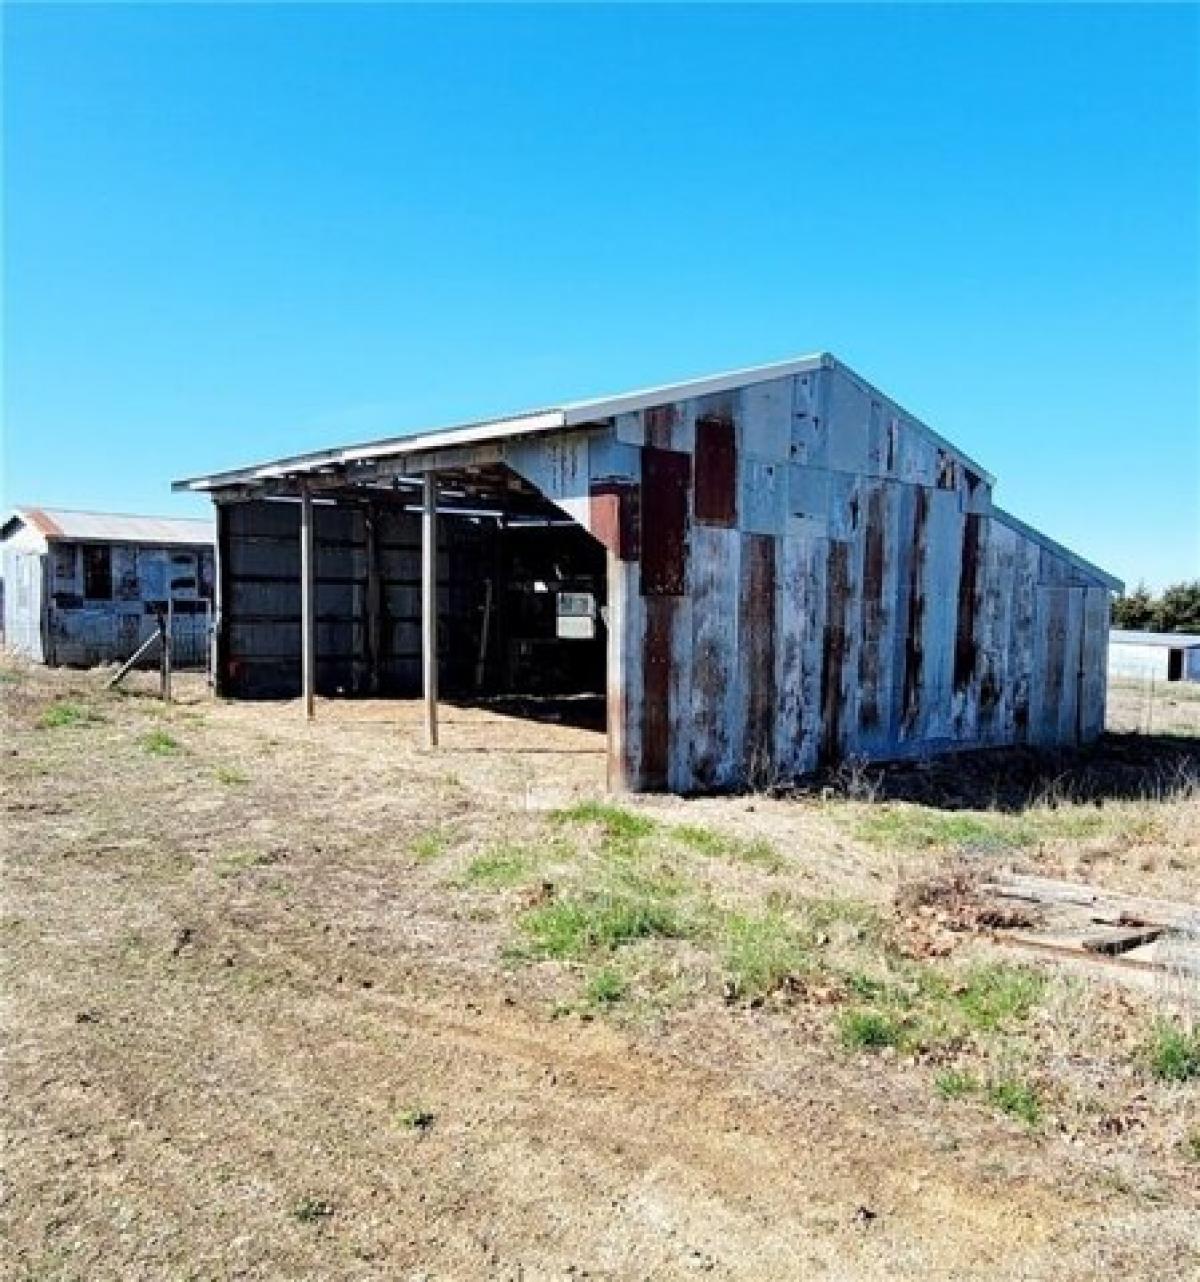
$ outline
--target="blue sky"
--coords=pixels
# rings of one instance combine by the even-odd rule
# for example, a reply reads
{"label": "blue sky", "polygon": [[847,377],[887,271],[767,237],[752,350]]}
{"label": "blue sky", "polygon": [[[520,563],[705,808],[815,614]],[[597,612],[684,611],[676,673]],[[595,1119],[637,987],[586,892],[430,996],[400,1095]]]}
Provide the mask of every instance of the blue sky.
{"label": "blue sky", "polygon": [[197,512],[203,502],[168,493],[171,478],[267,456],[830,349],[998,474],[997,501],[1131,581],[1200,576],[1200,391],[1198,387],[1198,19],[1195,7],[437,8],[9,6],[5,16],[4,501],[123,510]]}

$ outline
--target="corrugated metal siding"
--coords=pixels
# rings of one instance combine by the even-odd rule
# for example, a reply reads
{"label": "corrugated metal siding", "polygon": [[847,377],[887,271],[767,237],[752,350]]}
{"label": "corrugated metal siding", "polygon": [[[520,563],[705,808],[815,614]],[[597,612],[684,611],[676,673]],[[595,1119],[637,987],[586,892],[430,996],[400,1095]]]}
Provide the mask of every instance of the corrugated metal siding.
{"label": "corrugated metal siding", "polygon": [[[731,787],[767,777],[789,777],[854,754],[879,759],[1003,743],[1064,744],[1095,737],[1103,722],[1109,588],[1051,545],[991,508],[990,484],[921,425],[839,368],[808,372],[712,400],[679,403],[617,420],[611,441],[636,456],[619,477],[594,474],[605,443],[592,437],[588,520],[610,551],[610,603],[614,618],[609,679],[614,702],[613,777],[629,786],[683,791]],[[641,513],[639,545],[620,535],[622,504]]]}

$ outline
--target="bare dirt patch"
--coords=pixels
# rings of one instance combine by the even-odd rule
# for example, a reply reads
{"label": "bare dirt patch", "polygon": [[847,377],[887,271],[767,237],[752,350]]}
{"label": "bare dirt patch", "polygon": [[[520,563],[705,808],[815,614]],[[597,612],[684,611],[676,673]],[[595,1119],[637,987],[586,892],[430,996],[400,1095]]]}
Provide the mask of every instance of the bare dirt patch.
{"label": "bare dirt patch", "polygon": [[[413,705],[324,703],[311,727],[292,705],[213,703],[198,680],[177,682],[182,701],[164,709],[144,686],[107,695],[100,676],[5,665],[3,946],[6,1278],[659,1278],[1192,1277],[1200,1266],[1200,1093],[1182,1014],[1149,995],[999,958],[970,922],[945,924],[946,948],[923,948],[944,899],[912,891],[918,881],[1004,865],[1056,872],[1083,867],[1149,894],[1194,896],[1200,862],[1195,797],[1184,780],[1105,797],[948,807],[930,792],[603,802],[603,736],[568,723],[518,721],[495,709],[449,709],[440,753],[420,751]],[[1131,768],[1152,781],[1160,756]]]}

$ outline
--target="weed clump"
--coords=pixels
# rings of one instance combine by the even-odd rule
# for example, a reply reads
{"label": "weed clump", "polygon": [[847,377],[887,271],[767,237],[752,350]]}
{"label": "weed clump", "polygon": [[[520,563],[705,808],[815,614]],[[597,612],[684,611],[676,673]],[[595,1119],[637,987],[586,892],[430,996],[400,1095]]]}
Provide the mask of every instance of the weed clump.
{"label": "weed clump", "polygon": [[141,736],[139,742],[144,751],[151,755],[160,756],[166,756],[173,755],[180,751],[181,745],[171,734],[160,728],[156,728]]}
{"label": "weed clump", "polygon": [[1182,1083],[1200,1079],[1200,1028],[1188,1030],[1166,1023],[1160,1023],[1154,1030],[1145,1049],[1145,1055],[1152,1075],[1160,1081]]}
{"label": "weed clump", "polygon": [[597,952],[610,952],[622,946],[647,938],[683,938],[688,930],[673,904],[619,892],[604,892],[581,895],[556,901],[534,908],[523,915],[519,922],[536,956],[561,960],[576,960]]}
{"label": "weed clump", "polygon": [[43,711],[38,721],[39,728],[51,729],[93,724],[103,720],[100,714],[85,705],[69,701],[60,700],[52,704]]}

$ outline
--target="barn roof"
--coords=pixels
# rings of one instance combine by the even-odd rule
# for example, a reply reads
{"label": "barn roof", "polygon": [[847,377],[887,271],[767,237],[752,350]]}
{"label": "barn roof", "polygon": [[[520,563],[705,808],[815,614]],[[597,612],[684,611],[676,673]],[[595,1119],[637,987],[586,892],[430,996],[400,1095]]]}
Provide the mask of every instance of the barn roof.
{"label": "barn roof", "polygon": [[1200,635],[1181,633],[1166,633],[1132,630],[1111,629],[1110,634],[1110,644],[1120,644],[1189,649],[1200,648]]}
{"label": "barn roof", "polygon": [[[598,424],[621,414],[730,390],[822,368],[845,367],[828,353],[820,353],[606,396],[566,402],[558,406],[429,430],[422,430],[363,443],[333,447],[173,482],[174,490],[205,491],[337,468],[346,465],[449,447],[474,444]],[[969,456],[922,423],[922,428],[990,482],[995,479]],[[855,374],[858,382],[871,386]]]}
{"label": "barn roof", "polygon": [[14,508],[5,518],[0,532],[7,538],[16,523],[26,524],[47,540],[133,543],[189,546],[211,544],[215,538],[212,519],[203,519],[104,513],[22,506]]}

